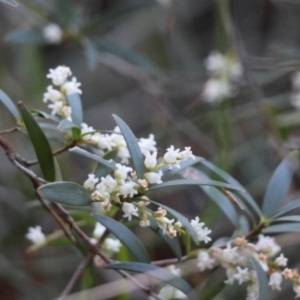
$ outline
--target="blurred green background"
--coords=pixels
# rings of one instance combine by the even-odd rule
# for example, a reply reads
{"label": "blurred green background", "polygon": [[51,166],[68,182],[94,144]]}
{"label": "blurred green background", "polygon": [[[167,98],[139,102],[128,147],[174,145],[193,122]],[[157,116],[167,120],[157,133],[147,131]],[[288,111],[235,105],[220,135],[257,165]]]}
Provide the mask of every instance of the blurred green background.
{"label": "blurred green background", "polygon": [[[268,181],[277,164],[288,152],[290,148],[299,148],[300,111],[291,104],[292,85],[291,76],[300,66],[300,34],[299,27],[300,1],[294,0],[214,0],[175,0],[171,1],[133,0],[92,0],[82,1],[60,0],[55,1],[35,0],[20,1],[17,8],[0,2],[0,87],[16,102],[19,98],[31,109],[48,110],[42,101],[44,92],[50,83],[46,78],[49,69],[61,65],[69,66],[81,84],[85,122],[97,129],[112,130],[115,125],[111,114],[117,114],[125,120],[138,137],[148,137],[149,133],[154,133],[161,153],[170,145],[177,147],[191,146],[194,153],[211,161],[232,175],[243,184],[259,204]],[[47,234],[57,229],[56,224],[35,201],[34,191],[29,180],[11,165],[4,153],[0,150],[0,299],[52,299],[60,294],[83,255],[73,247],[48,247],[31,254],[25,252],[30,243],[24,238],[28,227],[40,224]],[[219,103],[207,103],[202,96],[203,87],[209,76],[205,69],[204,60],[213,49],[232,56],[241,62],[244,72],[235,95]],[[194,217],[196,212],[213,230],[213,239],[232,234],[233,228],[218,208],[197,189],[192,189],[162,196],[161,200],[187,215]],[[70,154],[63,154],[59,159],[62,168],[64,179],[82,183],[93,166],[86,160]],[[21,133],[14,133],[4,137],[15,150],[28,159],[34,159],[33,149],[26,136]],[[145,234],[137,231],[146,244],[154,260],[170,257],[172,253],[149,233]],[[300,260],[297,252],[299,235],[286,235],[280,239],[292,266],[296,267]],[[63,39],[57,44],[48,43],[42,35],[43,29],[51,23],[59,24],[63,31]],[[230,287],[214,299],[242,299],[242,289]],[[14,126],[13,120],[4,107],[0,105],[0,130]],[[286,202],[296,199],[300,191],[299,174],[295,178]],[[283,291],[272,294],[272,299],[293,298],[291,288],[283,287]],[[101,272],[97,274],[98,284],[108,281],[111,275]],[[194,285],[200,284],[207,276],[199,273],[193,277]],[[92,232],[92,226],[86,226],[87,232]],[[143,296],[135,293],[136,300]],[[81,286],[82,282],[75,289],[80,290]]]}

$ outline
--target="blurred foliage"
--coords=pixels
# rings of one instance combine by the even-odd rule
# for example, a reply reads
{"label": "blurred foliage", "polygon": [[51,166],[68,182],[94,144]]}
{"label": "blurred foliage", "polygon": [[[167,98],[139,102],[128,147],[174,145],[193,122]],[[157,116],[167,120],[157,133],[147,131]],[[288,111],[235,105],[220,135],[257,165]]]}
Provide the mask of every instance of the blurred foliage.
{"label": "blurred foliage", "polygon": [[[267,0],[238,1],[220,0],[174,0],[168,8],[153,0],[94,0],[82,1],[60,0],[53,1],[39,0],[19,0],[17,8],[1,2],[0,7],[0,87],[16,102],[19,98],[30,108],[44,109],[42,98],[47,86],[46,75],[48,69],[61,65],[68,65],[82,84],[83,96],[84,120],[96,128],[111,130],[114,125],[111,115],[115,113],[121,116],[130,126],[137,136],[146,136],[153,131],[163,152],[168,145],[184,146],[191,145],[194,153],[212,161],[238,179],[260,204],[269,179],[279,161],[292,149],[300,147],[299,126],[300,112],[291,105],[291,76],[300,67],[299,22],[300,5],[299,1]],[[29,244],[24,237],[28,227],[40,224],[49,234],[58,228],[38,205],[34,205],[35,197],[29,181],[12,166],[1,152],[0,183],[0,288],[2,299],[51,299],[57,296],[63,289],[82,256],[79,251],[69,246],[59,247],[54,245],[29,254],[25,251]],[[210,51],[216,49],[224,53],[234,53],[240,60],[244,68],[244,79],[236,96],[213,105],[202,100],[202,90],[207,77],[203,61]],[[163,202],[187,215],[194,216],[196,211],[211,228],[213,227],[213,239],[232,233],[232,226],[217,206],[195,188],[163,196]],[[90,168],[86,160],[70,155],[63,154],[58,159],[64,180],[74,180],[81,184]],[[173,256],[170,252],[151,232],[141,234],[137,232],[156,260]],[[19,131],[6,137],[11,146],[28,159],[34,158],[33,147]],[[300,235],[290,235],[281,238],[294,265],[300,264],[297,252],[297,240]],[[58,24],[64,33],[59,43],[49,43],[43,35],[43,28],[52,23]],[[0,110],[0,130],[13,126],[13,119],[1,105]],[[294,177],[286,202],[299,197],[299,171]],[[93,286],[93,270],[88,269],[77,289]],[[241,290],[225,287],[222,299],[240,299]],[[290,289],[284,289],[271,299],[292,298]],[[102,283],[108,281],[111,275],[102,272],[95,274]],[[216,293],[213,289],[203,299],[212,299]],[[224,274],[214,274],[216,282],[221,282]],[[197,274],[198,283],[204,281],[203,275]],[[92,225],[86,225],[87,230],[92,230]],[[139,300],[140,294],[133,294]],[[189,201],[179,201],[178,197]],[[220,283],[218,289],[224,288]]]}

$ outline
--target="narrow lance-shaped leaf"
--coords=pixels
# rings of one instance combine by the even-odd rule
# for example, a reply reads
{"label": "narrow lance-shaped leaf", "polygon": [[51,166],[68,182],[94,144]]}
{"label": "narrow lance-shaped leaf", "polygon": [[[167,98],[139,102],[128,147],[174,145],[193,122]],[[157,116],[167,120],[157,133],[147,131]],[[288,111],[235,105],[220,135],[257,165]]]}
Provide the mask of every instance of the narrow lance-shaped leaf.
{"label": "narrow lance-shaped leaf", "polygon": [[199,243],[198,239],[197,234],[187,218],[175,210],[163,204],[156,202],[152,200],[148,200],[151,202],[165,209],[172,215],[180,221],[187,230],[196,244],[198,245]]}
{"label": "narrow lance-shaped leaf", "polygon": [[78,126],[80,128],[83,121],[82,105],[81,100],[81,99],[78,93],[73,93],[75,94],[67,95],[66,97],[70,107],[71,107],[71,112],[72,122]]}
{"label": "narrow lance-shaped leaf", "polygon": [[300,224],[298,223],[294,223],[294,222],[292,223],[286,223],[282,224],[272,225],[264,229],[262,232],[266,234],[282,233],[287,232],[300,232]]}
{"label": "narrow lance-shaped leaf", "polygon": [[41,196],[46,199],[52,201],[57,202],[63,204],[77,206],[84,206],[88,205],[92,202],[90,198],[90,194],[80,185],[76,183],[72,182],[56,182],[50,183],[39,187],[38,191]]}
{"label": "narrow lance-shaped leaf", "polygon": [[[217,167],[213,164],[206,160],[201,160],[200,163],[215,173],[227,182],[237,187],[244,189],[244,187],[235,179],[227,173]],[[255,201],[251,196],[249,193],[244,193],[240,195],[242,199],[252,207],[256,213],[260,216],[262,215],[261,211],[259,207]]]}
{"label": "narrow lance-shaped leaf", "polygon": [[144,246],[134,233],[125,226],[119,222],[111,218],[101,215],[93,215],[95,219],[99,222],[105,227],[121,241],[138,261],[143,262],[149,263],[150,261],[148,253]]}
{"label": "narrow lance-shaped leaf", "polygon": [[94,70],[96,65],[97,65],[98,61],[99,54],[97,49],[91,40],[87,38],[85,38],[82,43],[84,48],[85,54],[87,60],[88,66],[90,70]]}
{"label": "narrow lance-shaped leaf", "polygon": [[10,99],[6,93],[4,93],[0,88],[0,100],[4,106],[8,109],[11,114],[15,119],[17,122],[20,121],[21,118],[19,113],[15,105],[11,99]]}
{"label": "narrow lance-shaped leaf", "polygon": [[70,148],[72,149],[68,150],[79,154],[89,158],[95,161],[96,161],[106,167],[112,170],[116,170],[115,163],[102,158],[102,157],[99,156],[91,153],[87,151],[76,146],[77,147]]}
{"label": "narrow lance-shaped leaf", "polygon": [[177,187],[191,185],[197,185],[221,187],[230,190],[244,192],[243,190],[238,187],[233,186],[229,184],[217,181],[205,179],[206,180],[181,179],[177,179],[179,180],[174,180],[165,182],[161,184],[152,185],[149,189],[149,190],[153,190],[158,189],[169,187]]}
{"label": "narrow lance-shaped leaf", "polygon": [[193,291],[193,289],[186,281],[179,277],[174,276],[172,273],[163,268],[154,265],[142,263],[132,262],[122,263],[111,264],[104,267],[104,268],[109,269],[119,270],[123,270],[146,274],[156,278],[173,286],[181,291],[189,297],[189,299],[198,300],[199,296]]}
{"label": "narrow lance-shaped leaf", "polygon": [[122,135],[123,135],[125,140],[132,159],[135,170],[137,174],[138,179],[142,179],[143,178],[144,170],[144,159],[136,138],[133,133],[129,127],[121,118],[116,115],[113,115],[114,118],[121,131]]}
{"label": "narrow lance-shaped leaf", "polygon": [[18,102],[23,119],[23,120],[29,136],[34,148],[40,167],[44,177],[48,181],[55,181],[55,169],[53,156],[51,148],[49,143],[44,133],[36,121],[29,112],[23,103],[20,101]]}
{"label": "narrow lance-shaped leaf", "polygon": [[[100,179],[103,177],[105,177],[111,170],[112,169],[99,163],[96,167],[94,171],[95,176]],[[112,159],[113,160],[115,159],[117,155],[117,151],[115,149],[104,154],[102,158],[109,161],[110,160]]]}
{"label": "narrow lance-shaped leaf", "polygon": [[298,200],[296,200],[278,209],[277,212],[271,217],[274,219],[285,214],[290,212],[296,209],[300,208],[300,199]]}
{"label": "narrow lance-shaped leaf", "polygon": [[289,216],[287,216],[276,218],[278,219],[273,220],[273,222],[300,222],[300,215],[293,215]]}
{"label": "narrow lance-shaped leaf", "polygon": [[75,124],[67,120],[63,120],[59,123],[58,128],[58,129],[64,132],[71,130],[72,131],[73,139],[76,140],[80,139],[81,132],[81,128],[79,127]]}
{"label": "narrow lance-shaped leaf", "polygon": [[257,300],[264,300],[268,299],[268,295],[269,289],[268,280],[266,275],[260,264],[257,261],[255,258],[251,257],[251,262],[256,272],[257,276],[257,280],[259,288],[259,295]]}
{"label": "narrow lance-shaped leaf", "polygon": [[279,205],[284,199],[287,193],[291,183],[294,173],[298,166],[298,151],[293,151],[279,164],[269,182],[265,196],[263,202],[263,206],[262,210],[264,215],[268,217],[272,215],[275,212]]}

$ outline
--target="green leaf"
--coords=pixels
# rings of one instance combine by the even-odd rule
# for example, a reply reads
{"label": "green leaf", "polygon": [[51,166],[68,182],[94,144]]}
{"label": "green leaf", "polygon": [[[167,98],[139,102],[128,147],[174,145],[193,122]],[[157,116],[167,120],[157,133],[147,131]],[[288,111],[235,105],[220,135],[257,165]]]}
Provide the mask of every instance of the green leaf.
{"label": "green leaf", "polygon": [[48,200],[56,202],[63,204],[77,206],[84,206],[88,205],[92,202],[90,198],[90,194],[80,185],[76,183],[72,182],[53,182],[55,183],[50,183],[42,186],[38,188],[38,191],[42,197]]}
{"label": "green leaf", "polygon": [[45,179],[48,181],[55,181],[55,169],[53,156],[51,148],[49,143],[44,133],[36,121],[29,112],[23,103],[19,100],[19,105],[22,117],[30,139],[33,145],[40,167]]}
{"label": "green leaf", "polygon": [[165,182],[161,184],[156,184],[149,187],[149,190],[154,190],[169,187],[177,187],[191,185],[211,186],[217,187],[221,187],[226,189],[236,191],[243,192],[245,192],[238,187],[235,187],[226,183],[210,180],[205,180],[181,179],[177,179],[179,180],[174,180]]}
{"label": "green leaf", "polygon": [[81,279],[81,285],[80,290],[82,291],[86,289],[92,288],[95,284],[95,280],[93,272],[93,266],[91,263],[90,265],[84,272]]}
{"label": "green leaf", "polygon": [[51,241],[47,243],[47,246],[66,246],[73,245],[72,241],[68,239],[60,239],[52,241]]}
{"label": "green leaf", "polygon": [[271,216],[277,209],[279,205],[284,199],[287,193],[291,183],[294,173],[298,166],[298,158],[295,157],[298,151],[294,151],[288,155],[279,165],[276,169],[270,180],[264,197],[262,210],[263,214],[267,217]]}
{"label": "green leaf", "polygon": [[264,300],[268,299],[269,288],[267,276],[266,275],[260,264],[259,264],[255,258],[251,257],[251,262],[257,274],[257,280],[259,287],[259,296],[257,300]]}
{"label": "green leaf", "polygon": [[[244,189],[244,187],[235,179],[227,173],[222,170],[206,160],[201,160],[201,162],[200,163],[215,173],[228,183],[233,185],[242,189]],[[252,207],[255,212],[260,216],[262,215],[261,211],[259,207],[255,201],[251,196],[249,193],[241,193],[240,196],[250,207]]]}
{"label": "green leaf", "polygon": [[198,163],[204,159],[201,157],[196,157],[194,161],[192,158],[190,158],[188,159],[179,163],[180,167],[181,168],[175,168],[169,169],[169,167],[168,166],[164,167],[162,171],[163,171],[162,181],[165,181],[171,177],[175,176],[176,175],[184,170],[185,168],[190,167]]}
{"label": "green leaf", "polygon": [[286,216],[278,218],[272,221],[276,222],[274,221],[279,222],[300,222],[300,216],[298,215],[292,215],[290,216]]}
{"label": "green leaf", "polygon": [[296,223],[283,223],[285,224],[272,225],[269,227],[265,228],[262,232],[268,234],[280,233],[289,232],[300,232],[300,224]]}
{"label": "green leaf", "polygon": [[[95,177],[99,178],[100,180],[103,176],[104,178],[111,170],[112,169],[99,163],[96,167],[94,171]],[[115,149],[104,154],[102,158],[106,160],[113,160],[115,159],[117,155],[117,151]]]}
{"label": "green leaf", "polygon": [[137,260],[138,261],[148,263],[150,262],[149,256],[147,251],[144,246],[134,233],[125,226],[119,222],[111,218],[107,217],[103,215],[93,215],[95,219],[105,227],[121,241],[128,249]]}
{"label": "green leaf", "polygon": [[54,120],[52,121],[60,122],[60,119],[56,116],[52,115],[40,110],[36,110],[34,109],[30,111],[32,115],[44,118]]}
{"label": "green leaf", "polygon": [[94,44],[90,39],[86,38],[84,38],[83,42],[82,42],[87,60],[88,66],[90,70],[94,70],[98,62],[99,54],[97,49]]}
{"label": "green leaf", "polygon": [[12,32],[7,35],[7,40],[10,42],[17,44],[33,44],[38,45],[45,44],[46,42],[45,38],[43,37],[42,33],[39,29],[35,28],[26,28],[28,29],[23,29],[17,30]]}
{"label": "green leaf", "polygon": [[0,100],[4,106],[8,109],[11,114],[15,119],[17,122],[21,120],[20,114],[19,113],[15,105],[11,99],[10,99],[6,93],[4,93],[0,88]]}
{"label": "green leaf", "polygon": [[72,122],[78,126],[80,128],[83,121],[83,116],[81,99],[78,93],[73,93],[75,94],[68,95],[66,96],[67,100],[68,103],[71,108],[72,111],[71,112]]}
{"label": "green leaf", "polygon": [[58,162],[56,158],[54,157],[55,173],[55,181],[63,181],[60,167]]}
{"label": "green leaf", "polygon": [[129,127],[121,118],[116,115],[113,115],[114,118],[121,131],[122,135],[123,135],[125,140],[132,159],[135,170],[137,174],[138,179],[142,179],[144,174],[144,159],[141,151],[136,138],[133,133]]}
{"label": "green leaf", "polygon": [[0,0],[2,2],[8,4],[12,6],[17,7],[19,6],[19,4],[13,0]]}
{"label": "green leaf", "polygon": [[116,169],[115,164],[115,162],[111,162],[106,160],[99,156],[91,153],[76,146],[77,147],[70,148],[72,149],[68,150],[79,154],[89,158],[95,161],[96,161],[102,165],[112,170],[114,170]]}
{"label": "green leaf", "polygon": [[163,268],[158,267],[154,265],[142,263],[134,262],[129,262],[127,263],[121,263],[111,264],[104,267],[105,269],[124,270],[129,271],[146,274],[156,278],[171,285],[180,290],[190,298],[188,299],[197,300],[199,299],[198,295],[194,292],[192,288],[186,281],[179,277],[175,277],[172,273]]}
{"label": "green leaf", "polygon": [[172,238],[172,239],[167,236],[167,235],[162,233],[162,232],[158,226],[156,221],[154,219],[150,218],[149,217],[150,224],[150,228],[162,238],[167,244],[175,255],[179,262],[180,261],[181,261],[182,254],[180,245],[179,241],[177,237]]}
{"label": "green leaf", "polygon": [[199,243],[197,235],[197,234],[187,218],[175,210],[163,204],[156,202],[152,200],[148,200],[151,202],[165,209],[179,221],[180,221],[187,230],[193,239],[197,246]]}
{"label": "green leaf", "polygon": [[298,200],[296,200],[278,209],[274,215],[272,217],[273,219],[277,219],[276,218],[292,211],[296,209],[300,208],[300,199]]}

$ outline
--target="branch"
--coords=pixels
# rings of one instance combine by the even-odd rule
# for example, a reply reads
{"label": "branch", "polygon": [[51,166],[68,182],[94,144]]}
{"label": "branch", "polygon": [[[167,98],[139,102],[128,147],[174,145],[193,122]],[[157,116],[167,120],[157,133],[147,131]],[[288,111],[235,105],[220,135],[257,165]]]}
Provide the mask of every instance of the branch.
{"label": "branch", "polygon": [[17,131],[17,127],[12,127],[14,128],[5,129],[7,130],[0,131],[0,135],[8,134],[13,132]]}

